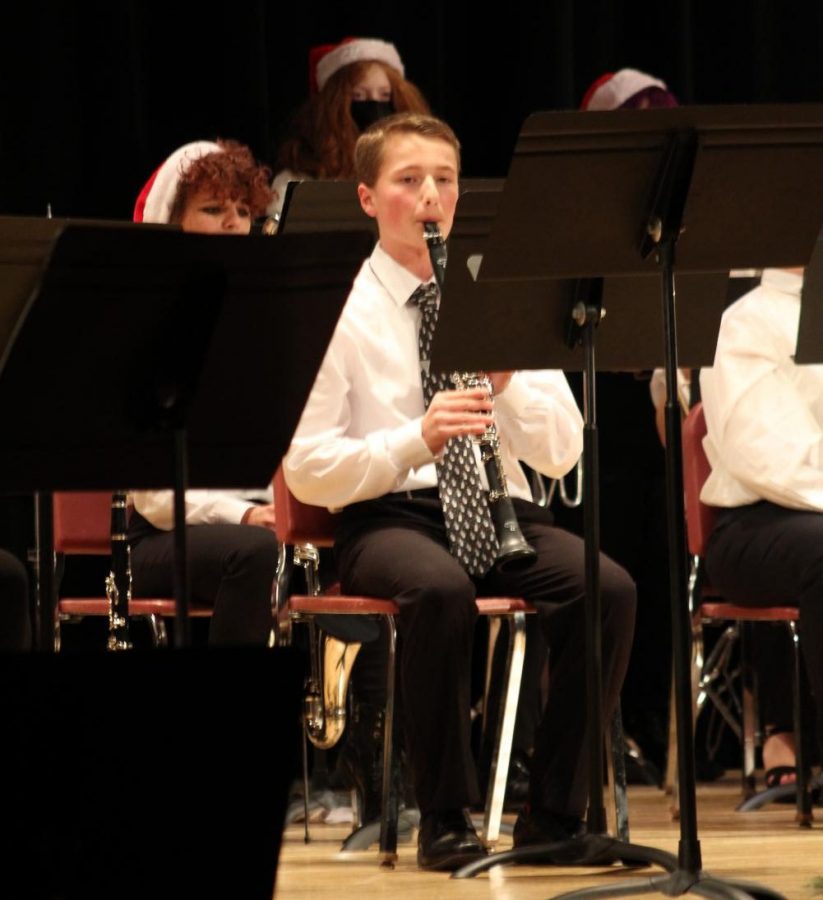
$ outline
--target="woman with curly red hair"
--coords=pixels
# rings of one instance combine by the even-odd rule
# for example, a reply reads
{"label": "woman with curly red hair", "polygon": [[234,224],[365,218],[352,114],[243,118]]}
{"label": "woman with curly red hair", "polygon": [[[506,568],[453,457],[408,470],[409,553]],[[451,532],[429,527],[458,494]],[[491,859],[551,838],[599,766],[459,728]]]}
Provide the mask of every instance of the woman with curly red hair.
{"label": "woman with curly red hair", "polygon": [[269,212],[280,213],[288,181],[311,179],[346,179],[354,177],[354,146],[360,134],[375,121],[397,112],[430,113],[429,106],[417,87],[405,78],[402,60],[393,44],[378,39],[348,38],[337,44],[319,46],[311,49],[309,56],[310,97],[295,114],[277,158],[278,173],[272,186],[276,196]]}
{"label": "woman with curly red hair", "polygon": [[[267,644],[271,629],[271,593],[278,555],[270,487],[253,492],[190,490],[186,492],[186,521],[192,601],[214,607],[209,636],[210,644]],[[179,224],[183,231],[207,234],[249,234],[253,219],[263,213],[271,199],[270,170],[257,164],[247,147],[232,141],[196,141],[178,149],[156,170],[142,190],[134,208],[134,221]],[[139,491],[133,493],[134,510],[129,529],[134,596],[166,596],[173,591],[174,540],[172,491]]]}

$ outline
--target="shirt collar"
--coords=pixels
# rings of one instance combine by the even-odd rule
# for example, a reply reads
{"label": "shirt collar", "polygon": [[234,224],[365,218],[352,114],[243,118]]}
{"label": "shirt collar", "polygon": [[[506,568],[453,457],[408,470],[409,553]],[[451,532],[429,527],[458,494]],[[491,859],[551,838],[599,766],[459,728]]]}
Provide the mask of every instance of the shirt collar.
{"label": "shirt collar", "polygon": [[800,296],[803,283],[803,279],[801,275],[776,268],[768,268],[763,270],[761,284],[766,285],[784,293]]}
{"label": "shirt collar", "polygon": [[[373,273],[398,307],[404,306],[421,283],[419,278],[392,258],[378,243],[375,247],[369,261]],[[430,281],[434,281],[433,277]]]}

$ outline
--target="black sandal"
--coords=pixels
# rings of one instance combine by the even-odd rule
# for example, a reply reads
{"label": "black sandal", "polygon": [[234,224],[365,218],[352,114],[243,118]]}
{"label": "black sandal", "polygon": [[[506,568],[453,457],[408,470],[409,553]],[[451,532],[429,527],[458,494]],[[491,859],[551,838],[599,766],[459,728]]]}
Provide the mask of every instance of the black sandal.
{"label": "black sandal", "polygon": [[[769,789],[780,787],[795,787],[797,782],[797,766],[779,765],[766,770],[764,774],[766,788]],[[784,797],[775,798],[773,802],[790,804],[795,802],[795,794],[792,793]],[[788,776],[794,776],[794,780],[782,780]]]}
{"label": "black sandal", "polygon": [[[771,788],[796,784],[797,778],[797,766],[781,765],[766,770],[764,774],[766,787]],[[782,780],[788,776],[795,776],[790,780]]]}

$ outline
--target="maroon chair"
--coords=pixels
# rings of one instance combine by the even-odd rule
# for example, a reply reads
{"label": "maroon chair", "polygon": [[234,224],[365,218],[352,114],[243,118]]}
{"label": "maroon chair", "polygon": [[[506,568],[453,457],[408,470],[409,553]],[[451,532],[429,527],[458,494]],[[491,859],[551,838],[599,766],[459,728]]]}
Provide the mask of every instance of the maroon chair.
{"label": "maroon chair", "polygon": [[[59,572],[62,568],[65,557],[76,555],[90,555],[109,556],[111,552],[111,506],[112,496],[110,492],[56,492],[53,496],[54,528],[54,548]],[[110,603],[104,594],[96,597],[59,597],[55,606],[55,651],[60,649],[60,623],[75,622],[87,616],[109,617]],[[140,598],[129,601],[130,618],[141,617],[147,620],[156,646],[164,646],[168,642],[164,619],[175,617],[175,603],[173,598]],[[190,615],[203,617],[212,615],[210,607],[190,607]]]}
{"label": "maroon chair", "polygon": [[[692,620],[692,681],[695,717],[709,699],[741,740],[743,751],[742,773],[744,801],[738,808],[744,810],[757,808],[772,799],[780,788],[755,794],[754,782],[756,731],[755,699],[745,637],[746,624],[757,622],[784,623],[789,629],[792,641],[795,674],[793,694],[798,776],[796,821],[802,826],[810,826],[812,821],[811,802],[807,780],[808,774],[803,752],[801,694],[803,675],[797,626],[799,611],[796,606],[749,607],[726,602],[708,582],[703,565],[705,550],[719,511],[701,502],[700,493],[711,469],[703,447],[703,440],[707,431],[702,405],[698,403],[690,411],[683,424],[682,435],[685,505],[688,547],[691,558],[688,593]],[[738,700],[732,689],[733,679],[727,668],[733,646],[737,641],[741,654],[742,696]],[[732,622],[720,637],[708,658],[704,654],[703,625]],[[670,773],[674,748],[670,742]]]}
{"label": "maroon chair", "polygon": [[[322,591],[318,575],[319,548],[333,546],[335,516],[324,508],[303,504],[290,493],[280,468],[274,479],[275,506],[277,513],[277,534],[283,548],[293,547],[293,563],[305,569],[309,595],[289,595],[288,584],[292,561],[287,554],[281,557],[276,593],[281,633],[288,630],[287,621],[301,621],[319,615],[366,615],[381,616],[389,629],[390,656],[387,675],[387,701],[384,756],[383,801],[380,846],[382,862],[391,864],[396,859],[397,815],[396,798],[389,796],[391,752],[390,740],[393,709],[397,605],[390,599],[340,595],[338,584]],[[503,690],[483,825],[483,841],[488,846],[493,848],[499,837],[525,650],[525,615],[535,612],[533,607],[521,598],[480,598],[476,602],[479,615],[490,616],[490,623],[505,620],[509,623],[509,643],[506,680]],[[356,844],[344,844],[344,849],[355,849]],[[492,626],[489,637],[496,638],[496,630]],[[303,795],[308,796],[307,786]]]}

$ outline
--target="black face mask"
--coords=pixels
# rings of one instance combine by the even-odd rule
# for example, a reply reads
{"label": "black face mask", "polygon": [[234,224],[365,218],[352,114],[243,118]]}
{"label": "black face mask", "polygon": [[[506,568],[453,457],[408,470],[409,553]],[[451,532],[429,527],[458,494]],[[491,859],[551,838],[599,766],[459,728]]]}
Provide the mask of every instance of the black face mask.
{"label": "black face mask", "polygon": [[353,100],[351,103],[351,114],[353,119],[360,131],[364,131],[373,123],[394,113],[393,103],[389,101]]}

